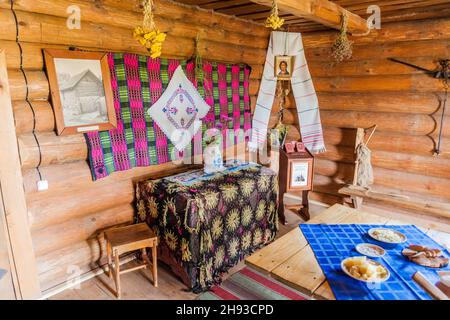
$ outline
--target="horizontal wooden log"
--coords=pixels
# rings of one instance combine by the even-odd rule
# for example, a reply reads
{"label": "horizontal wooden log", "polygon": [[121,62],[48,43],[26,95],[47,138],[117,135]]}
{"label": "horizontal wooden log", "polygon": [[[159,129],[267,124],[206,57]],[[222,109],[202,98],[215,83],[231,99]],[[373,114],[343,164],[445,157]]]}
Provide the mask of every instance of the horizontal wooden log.
{"label": "horizontal wooden log", "polygon": [[[24,184],[27,195],[27,199],[32,231],[67,221],[68,217],[75,218],[84,216],[109,209],[118,205],[129,204],[134,200],[134,182],[149,179],[153,179],[182,172],[194,168],[194,166],[169,163],[142,168],[136,168],[122,172],[118,172],[94,182],[90,175],[89,167],[80,163],[73,163],[65,165],[41,167],[41,174],[49,183],[49,190],[37,192],[36,185],[39,178],[33,170],[24,171]],[[82,199],[83,203],[76,203]]]}
{"label": "horizontal wooden log", "polygon": [[339,190],[340,193],[351,196],[356,196],[361,197],[365,199],[371,199],[379,202],[397,206],[408,209],[416,210],[430,215],[447,218],[450,218],[450,207],[448,204],[438,203],[427,201],[422,201],[414,198],[412,199],[401,198],[396,195],[391,195],[361,188],[346,186]]}
{"label": "horizontal wooden log", "polygon": [[392,75],[388,77],[384,76],[368,76],[346,77],[314,77],[314,85],[318,93],[319,92],[386,92],[408,91],[410,92],[442,92],[442,84],[431,77],[426,75],[418,74],[416,75]]}
{"label": "horizontal wooden log", "polygon": [[354,147],[340,146],[336,146],[328,144],[325,141],[326,152],[317,154],[314,156],[318,159],[323,159],[353,164],[355,160]]}
{"label": "horizontal wooden log", "polygon": [[331,177],[337,181],[341,183],[352,183],[353,179],[354,171],[354,165],[350,163],[345,163],[318,158],[314,162],[314,173],[322,176]]}
{"label": "horizontal wooden log", "polygon": [[59,284],[79,276],[79,272],[84,273],[106,263],[106,246],[102,237],[99,239],[93,239],[88,241],[84,241],[58,250],[52,251],[44,255],[36,256],[39,279],[41,286],[41,290],[44,291]]}
{"label": "horizontal wooden log", "polygon": [[[378,130],[381,131],[414,135],[435,135],[437,131],[438,127],[437,121],[431,116],[420,114],[383,113],[373,112],[336,111],[321,110],[321,115],[322,125],[331,127],[352,128],[369,128],[376,124],[378,125]],[[286,109],[284,112],[283,123],[291,125],[298,125],[297,111],[294,109]],[[269,124],[271,128],[277,123],[278,119],[277,115],[272,115]],[[444,125],[443,130],[443,136],[450,137],[450,127]]]}
{"label": "horizontal wooden log", "polygon": [[412,192],[424,195],[430,195],[450,200],[450,180],[448,179],[433,177],[427,177],[427,176],[399,171],[380,168],[374,168],[374,172],[375,184],[384,186],[394,188],[400,191]]}
{"label": "horizontal wooden log", "polygon": [[[423,74],[423,71],[418,70],[402,64],[385,59],[372,59],[370,60],[350,60],[337,64],[333,64],[321,61],[313,61],[308,63],[309,69],[313,77],[318,77],[337,76],[341,77],[348,76],[371,76],[378,75],[376,76]],[[431,70],[435,69],[437,65],[436,61],[434,61],[433,57],[425,56],[427,57],[420,57],[408,58],[408,62]]]}
{"label": "horizontal wooden log", "polygon": [[[13,106],[16,131],[17,134],[20,134],[32,132],[33,128],[39,132],[50,132],[54,130],[55,126],[55,120],[53,110],[49,102],[47,101],[40,101],[36,100],[30,102],[30,104],[25,101],[14,101]],[[32,114],[34,109],[34,115]]]}
{"label": "horizontal wooden log", "polygon": [[[376,59],[384,59],[387,63],[387,58],[392,57],[402,58],[409,61],[410,58],[416,59],[418,57],[429,57],[435,60],[447,55],[450,48],[450,43],[447,41],[443,41],[438,38],[430,40],[421,40],[412,38],[410,41],[376,43],[375,44],[367,43],[359,44],[358,40],[354,43],[352,53],[352,58],[348,61],[352,63],[356,61]],[[330,54],[331,50],[330,47],[305,47],[305,52],[306,58],[309,63],[316,62],[321,62],[325,65],[330,65]],[[343,62],[340,64],[346,64],[347,62]]]}
{"label": "horizontal wooden log", "polygon": [[[0,48],[1,48],[5,51],[7,68],[12,69],[20,69],[21,55],[19,46],[15,41],[11,40],[0,40]],[[31,69],[33,68],[29,68],[27,69]]]}
{"label": "horizontal wooden log", "polygon": [[[258,48],[267,48],[268,40],[266,36],[260,37],[239,33],[239,30],[232,32],[224,30],[219,27],[211,28],[207,25],[203,25],[196,23],[188,23],[184,21],[176,20],[155,16],[155,23],[161,31],[168,32],[168,36],[180,36],[194,39],[197,35],[202,39],[223,39],[223,43],[228,43]],[[94,6],[91,1],[78,0],[76,4],[80,10],[81,14],[81,24],[88,22],[102,24],[124,28],[132,30],[136,27],[143,18],[142,12],[131,11],[113,7],[100,3]],[[73,2],[66,0],[55,1],[47,0],[38,1],[28,0],[20,0],[14,3],[15,10],[30,12],[67,18],[67,8],[74,4]],[[8,0],[0,0],[0,8],[9,9],[10,5]],[[260,27],[255,25],[255,29]]]}
{"label": "horizontal wooden log", "polygon": [[[371,93],[373,92],[355,93],[350,93],[344,92],[340,93],[328,92],[318,92],[319,105],[321,110],[348,111],[376,112],[397,113],[432,114],[438,111],[440,107],[440,101],[444,96],[440,93],[421,93],[399,92]],[[292,92],[286,100],[285,109],[297,109],[296,104]],[[275,99],[272,110],[272,114],[279,111],[279,101]]]}
{"label": "horizontal wooden log", "polygon": [[[53,165],[40,167],[41,174],[49,182],[49,189],[36,195],[37,200],[40,194],[43,198],[51,193],[59,193],[57,194],[69,193],[75,190],[87,190],[94,187],[101,186],[105,186],[118,183],[122,181],[131,180],[133,183],[144,179],[155,178],[167,175],[175,174],[196,166],[194,165],[184,165],[176,162],[172,162],[146,167],[139,167],[124,171],[114,173],[109,176],[96,181],[92,180],[89,164],[85,161],[78,161],[65,164]],[[23,171],[25,193],[30,194],[38,192],[37,185],[39,178],[38,172],[34,169],[27,169]]]}
{"label": "horizontal wooden log", "polygon": [[34,230],[32,234],[35,253],[38,256],[78,243],[87,239],[92,239],[97,237],[97,235],[105,229],[113,226],[129,224],[133,222],[134,214],[134,209],[132,205],[127,204],[120,206],[110,208],[106,210],[89,215],[65,221],[63,223],[51,225],[47,227],[36,230]]}
{"label": "horizontal wooden log", "polygon": [[[369,146],[371,150],[375,150],[395,152],[406,154],[429,156],[434,155],[435,148],[437,140],[429,136],[419,136],[415,135],[399,134],[388,132],[383,132],[377,130],[370,140]],[[335,145],[353,147],[354,145],[354,137],[355,129],[345,128],[341,128],[324,126],[323,129],[324,135],[324,139],[328,145]],[[439,157],[440,158],[450,159],[450,138],[444,136],[441,142],[442,151]],[[287,141],[300,141],[300,133],[298,127],[293,125],[289,125]]]}
{"label": "horizontal wooden log", "polygon": [[[44,70],[44,65],[42,50],[45,48],[52,49],[63,49],[67,50],[72,46],[68,45],[49,44],[39,43],[21,42],[20,45],[22,49],[22,55],[23,57],[22,62],[24,70]],[[5,48],[7,60],[7,65],[9,69],[19,69],[21,63],[20,50],[18,44],[14,41],[0,40],[0,47]],[[251,70],[250,79],[261,79],[263,68],[262,64],[250,64]],[[82,50],[97,51],[102,52],[109,51],[104,48],[81,47],[77,47]],[[174,54],[169,55],[165,53],[164,58],[182,59],[186,59],[186,56]],[[241,62],[240,55],[235,57],[231,56],[227,56],[227,61],[233,63]],[[124,52],[138,54],[143,54],[142,51],[113,50],[116,52]]]}
{"label": "horizontal wooden log", "polygon": [[14,41],[16,38],[16,23],[14,17],[11,12],[10,10],[0,10],[0,19],[2,27],[1,29],[0,27],[0,39],[5,40],[10,40]]}
{"label": "horizontal wooden log", "polygon": [[[417,21],[403,21],[386,24],[379,30],[371,30],[369,35],[362,37],[349,37],[351,41],[354,41],[358,44],[376,44],[388,42],[397,42],[415,40],[423,40],[446,39],[450,39],[450,21],[445,18],[439,19]],[[336,33],[332,31],[319,31],[321,32],[307,33],[303,34],[303,43],[306,48],[311,47],[325,47],[330,45],[335,41]]]}
{"label": "horizontal wooden log", "polygon": [[28,87],[28,100],[48,100],[49,96],[49,86],[47,78],[43,71],[24,71],[25,77],[21,70],[13,69],[8,70],[9,83],[11,92],[11,99],[14,101],[21,100],[25,100],[27,96],[27,85]]}
{"label": "horizontal wooden log", "polygon": [[376,150],[372,152],[372,165],[378,167],[388,169],[394,169],[403,172],[415,173],[422,175],[450,179],[450,159],[441,158],[439,157],[415,155],[381,151]]}
{"label": "horizontal wooden log", "polygon": [[[28,96],[29,100],[48,100],[49,94],[49,84],[46,76],[43,71],[24,71],[27,79],[25,83],[25,78],[20,70],[8,70],[8,74],[11,91],[11,96],[13,101],[21,100],[25,100],[27,93],[27,83],[28,85]],[[250,79],[249,94],[252,95],[256,95],[259,89],[259,80],[254,79]]]}
{"label": "horizontal wooden log", "polygon": [[[21,11],[16,11],[17,17],[20,25],[19,32],[19,41],[35,43],[39,43],[96,48],[102,48],[107,51],[123,51],[140,53],[144,54],[147,53],[146,49],[139,44],[133,37],[131,30],[112,26],[95,24],[90,22],[85,22],[82,29],[68,29],[66,26],[66,19],[52,16]],[[201,42],[201,47],[215,52],[215,56],[210,58],[215,60],[229,62],[245,62],[249,64],[261,64],[264,62],[266,49],[247,48],[243,46],[225,44],[219,41],[205,40]],[[194,39],[173,36],[166,39],[163,50],[164,54],[191,57],[194,53]],[[229,52],[239,52],[241,57],[245,57],[245,60],[239,61],[230,61],[231,56]],[[12,15],[12,12],[5,9],[0,9],[5,15]],[[205,57],[208,53],[200,49],[200,54]],[[2,40],[12,40],[5,36]]]}
{"label": "horizontal wooden log", "polygon": [[[374,167],[374,174],[375,182],[374,187],[380,186],[390,188],[398,194],[418,195],[420,197],[432,197],[433,201],[446,202],[450,199],[450,194],[449,189],[450,184],[449,180],[435,177],[429,177],[421,175]],[[316,173],[314,177],[314,183],[313,190],[333,195],[336,195],[337,190],[343,186],[342,179],[331,176],[330,177]],[[322,172],[326,173],[328,169],[320,168]]]}
{"label": "horizontal wooden log", "polygon": [[134,196],[133,183],[129,180],[118,182],[112,185],[101,185],[86,189],[73,191],[69,193],[35,193],[27,196],[27,201],[30,218],[30,225],[33,230],[40,229],[50,225],[58,224],[62,222],[109,209],[110,208],[132,203]]}
{"label": "horizontal wooden log", "polygon": [[[423,156],[384,151],[372,150],[372,156],[371,160],[372,166],[380,168],[396,170],[403,172],[414,173],[426,176],[431,176],[450,179],[450,159],[438,158],[431,156]],[[317,155],[316,157],[319,162],[319,168],[327,166],[330,171],[328,175],[321,171],[320,173],[328,176],[335,175],[338,170],[337,164],[332,164],[333,161],[339,161],[349,163],[351,168],[353,165],[350,147],[334,146],[327,145],[327,152]],[[348,179],[343,181],[349,183],[353,181]],[[346,175],[346,177],[353,177],[353,175]],[[348,169],[348,166],[342,165],[342,166]]]}
{"label": "horizontal wooden log", "polygon": [[[320,92],[318,96],[320,108],[322,110],[371,112],[401,113],[430,114],[436,112],[439,108],[440,102],[435,93],[421,93],[399,92],[391,93],[387,92],[382,94],[369,92],[365,93],[336,93]],[[295,102],[291,104],[291,108],[296,108]]]}
{"label": "horizontal wooden log", "polygon": [[[278,0],[277,3],[278,7],[284,12],[291,14],[297,17],[317,22],[326,26],[339,30],[343,14],[348,18],[348,29],[350,33],[357,32],[364,33],[368,31],[367,21],[358,15],[347,10],[335,3],[327,0],[305,0],[301,1],[289,0]],[[269,7],[273,7],[273,2],[270,0],[250,0],[253,2]]]}
{"label": "horizontal wooden log", "polygon": [[[322,120],[324,125],[340,127],[364,128],[368,128],[376,124],[378,125],[378,130],[400,133],[405,133],[417,135],[423,135],[432,134],[436,129],[436,122],[432,117],[427,115],[402,114],[390,113],[392,114],[381,113],[361,112],[325,111],[321,113]],[[443,127],[443,136],[450,136],[450,128]]]}
{"label": "horizontal wooden log", "polygon": [[[425,156],[430,156],[434,155],[436,144],[437,146],[437,139],[429,136],[417,136],[398,134],[394,134],[386,132],[376,132],[370,141],[369,147],[374,150],[397,152],[407,154],[413,154]],[[450,137],[443,137],[441,141],[441,151],[440,158],[450,159]]]}
{"label": "horizontal wooden log", "polygon": [[46,133],[38,133],[36,136],[39,142],[40,150],[40,154],[38,145],[33,134],[29,133],[18,136],[18,141],[22,165],[22,169],[33,168],[40,164],[44,166],[54,164],[58,164],[71,162],[79,160],[86,160],[88,156],[87,151],[87,145],[84,136],[81,134],[74,135],[58,136],[53,132]]}
{"label": "horizontal wooden log", "polygon": [[[181,21],[185,21],[194,24],[200,24],[212,27],[218,27],[233,32],[237,30],[242,33],[262,37],[268,37],[271,31],[261,25],[256,24],[249,21],[236,18],[213,12],[212,10],[207,10],[185,5],[171,0],[157,0],[155,3],[155,15],[166,18]],[[102,3],[111,7],[118,8],[131,11],[142,12],[142,5],[141,1],[137,0],[124,1],[120,0],[102,0]]]}

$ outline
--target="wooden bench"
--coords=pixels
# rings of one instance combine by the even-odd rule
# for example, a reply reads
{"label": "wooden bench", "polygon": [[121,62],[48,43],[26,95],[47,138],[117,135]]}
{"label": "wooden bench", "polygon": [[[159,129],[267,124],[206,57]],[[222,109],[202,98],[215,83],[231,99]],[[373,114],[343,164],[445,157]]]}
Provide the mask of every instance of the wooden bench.
{"label": "wooden bench", "polygon": [[359,144],[363,142],[368,144],[375,131],[377,126],[375,124],[368,138],[364,141],[368,130],[370,129],[357,128],[355,136],[355,165],[354,170],[353,183],[340,188],[338,192],[341,194],[349,196],[355,209],[360,209],[364,199],[372,200],[397,207],[413,210],[438,217],[450,218],[450,205],[417,197],[412,197],[400,194],[383,192],[368,189],[357,185],[358,175],[358,164],[356,156],[356,151]]}
{"label": "wooden bench", "polygon": [[[150,229],[146,223],[141,223],[123,227],[116,228],[105,232],[105,236],[107,249],[108,265],[108,272],[110,279],[114,274],[114,279],[116,287],[116,295],[119,299],[121,295],[120,274],[122,274],[151,266],[154,285],[156,287],[158,286],[157,275],[157,250],[158,240],[154,233]],[[134,266],[121,270],[120,271],[119,255],[130,252],[139,249],[142,255],[143,262],[136,266]],[[146,248],[151,248],[152,252],[152,261],[150,261],[147,255]]]}
{"label": "wooden bench", "polygon": [[427,214],[438,217],[450,218],[450,206],[449,204],[415,198],[399,194],[387,193],[379,192],[352,185],[349,185],[339,189],[339,193],[353,197],[364,199],[368,199],[403,208],[418,211],[423,214]]}

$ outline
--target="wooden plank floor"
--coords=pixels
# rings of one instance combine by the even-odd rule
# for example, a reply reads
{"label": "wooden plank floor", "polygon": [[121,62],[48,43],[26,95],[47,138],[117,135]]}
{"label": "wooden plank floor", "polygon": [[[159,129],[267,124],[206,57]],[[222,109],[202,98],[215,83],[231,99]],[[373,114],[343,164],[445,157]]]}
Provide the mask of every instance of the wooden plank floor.
{"label": "wooden plank floor", "polygon": [[[158,267],[158,273],[159,288],[153,287],[151,275],[149,270],[145,269],[121,275],[122,291],[122,300],[155,300],[178,299],[195,299],[198,295],[188,291],[186,286],[167,268],[161,264]],[[51,300],[105,300],[116,299],[112,291],[114,288],[114,282],[105,275],[103,274],[84,282],[77,288],[71,288],[49,298]],[[286,210],[287,225],[280,225],[280,230],[277,237],[281,237],[288,232],[297,227],[298,223],[304,222],[301,218],[290,211]],[[443,245],[450,249],[450,233],[433,231],[431,235]],[[312,218],[327,208],[315,204],[311,204],[310,212]],[[225,278],[240,270],[245,266],[243,261],[229,271]],[[320,292],[324,288],[318,288]],[[287,204],[290,201],[286,199]]]}
{"label": "wooden plank floor", "polygon": [[[149,270],[145,269],[132,272],[121,275],[122,295],[122,300],[142,300],[191,299],[195,299],[198,295],[188,291],[186,286],[164,265],[158,264],[158,288],[153,287],[151,275]],[[51,300],[106,300],[115,299],[113,292],[115,283],[103,274],[84,282],[77,288],[71,288],[49,298]],[[286,214],[288,224],[284,225],[280,225],[280,230],[277,237],[280,237],[294,228],[304,220],[287,209]],[[318,205],[310,204],[310,211],[312,217],[326,209],[326,208]],[[241,261],[238,265],[231,269],[224,278],[240,270],[245,266],[244,261]],[[135,263],[130,261],[126,266]]]}

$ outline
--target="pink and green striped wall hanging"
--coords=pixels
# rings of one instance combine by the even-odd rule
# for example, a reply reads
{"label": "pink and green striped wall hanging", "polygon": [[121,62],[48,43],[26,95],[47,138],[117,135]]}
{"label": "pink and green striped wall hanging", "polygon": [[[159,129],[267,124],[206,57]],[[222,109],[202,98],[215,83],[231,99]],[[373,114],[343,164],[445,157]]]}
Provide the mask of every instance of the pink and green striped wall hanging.
{"label": "pink and green striped wall hanging", "polygon": [[[153,59],[147,56],[124,53],[110,53],[108,57],[117,123],[117,127],[113,130],[85,133],[88,146],[88,153],[93,179],[96,180],[107,176],[114,172],[128,170],[135,167],[142,167],[164,163],[191,157],[202,153],[204,146],[203,135],[207,128],[216,127],[220,124],[225,124],[222,128],[223,140],[223,147],[227,148],[244,139],[248,142],[251,125],[251,117],[249,87],[250,66],[243,64],[225,64],[207,61],[202,61],[196,80],[195,60]],[[205,101],[212,107],[207,116],[203,120],[202,130],[195,135],[189,146],[179,153],[170,141],[146,111],[158,100],[167,86],[175,70],[180,64],[189,80],[194,84]],[[241,128],[246,134],[235,137],[235,132]]]}

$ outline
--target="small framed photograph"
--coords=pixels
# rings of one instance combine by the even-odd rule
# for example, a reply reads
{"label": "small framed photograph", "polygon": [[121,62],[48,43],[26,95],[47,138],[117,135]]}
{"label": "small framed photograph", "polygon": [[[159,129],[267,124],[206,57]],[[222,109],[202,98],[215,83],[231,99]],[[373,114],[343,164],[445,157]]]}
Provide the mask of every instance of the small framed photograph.
{"label": "small framed photograph", "polygon": [[293,62],[293,56],[275,56],[275,61],[274,65],[275,69],[275,76],[276,76],[278,80],[287,80],[291,79],[292,74]]}
{"label": "small framed photograph", "polygon": [[309,163],[307,162],[294,162],[292,163],[291,176],[291,186],[294,187],[304,187],[308,185],[309,171]]}
{"label": "small framed photograph", "polygon": [[313,174],[314,158],[308,151],[304,153],[300,153],[286,154],[288,157],[288,176],[287,191],[311,190],[313,183]]}
{"label": "small framed photograph", "polygon": [[56,121],[57,135],[66,135],[92,131],[101,131],[115,128],[117,123],[115,114],[108,61],[106,53],[62,50],[44,49],[45,60]]}

